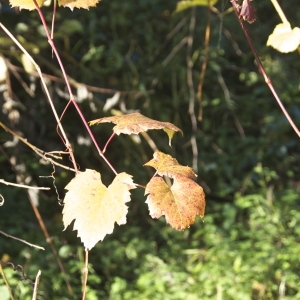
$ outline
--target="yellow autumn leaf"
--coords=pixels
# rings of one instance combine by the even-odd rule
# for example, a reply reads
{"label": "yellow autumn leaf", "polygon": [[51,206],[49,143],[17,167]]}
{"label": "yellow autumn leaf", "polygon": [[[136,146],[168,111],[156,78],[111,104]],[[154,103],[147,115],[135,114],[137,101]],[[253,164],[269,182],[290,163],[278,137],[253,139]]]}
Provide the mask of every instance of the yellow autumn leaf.
{"label": "yellow autumn leaf", "polygon": [[300,41],[300,28],[296,27],[293,29],[291,28],[290,23],[281,23],[276,26],[273,32],[269,37],[267,42],[267,46],[271,46],[278,51],[284,53],[286,53],[294,51],[299,47]]}
{"label": "yellow autumn leaf", "polygon": [[173,178],[179,175],[180,176],[184,176],[190,178],[196,178],[196,175],[192,169],[192,168],[185,166],[180,165],[176,159],[169,155],[159,151],[158,151],[153,154],[153,159],[143,165],[146,166],[150,166],[156,169],[158,174],[162,176],[169,176],[167,177]]}
{"label": "yellow autumn leaf", "polygon": [[113,232],[115,222],[119,225],[125,224],[128,208],[125,203],[130,201],[130,194],[129,190],[136,187],[132,180],[130,175],[123,173],[118,174],[110,185],[107,187],[102,183],[100,173],[88,169],[84,172],[78,173],[69,183],[66,187],[68,191],[64,199],[63,220],[65,230],[75,218],[74,226],[74,230],[77,230],[82,242],[87,249],[91,249],[99,241],[103,240],[106,235]]}
{"label": "yellow autumn leaf", "polygon": [[[35,4],[33,0],[9,0],[10,5],[13,7],[19,7],[21,9],[25,9],[32,10],[36,9],[36,8]],[[44,4],[45,0],[36,0],[37,3],[40,8],[43,4]]]}
{"label": "yellow autumn leaf", "polygon": [[173,184],[170,188],[161,177],[154,176],[146,186],[145,194],[148,195],[146,202],[149,208],[149,212],[152,218],[158,218],[165,214],[166,222],[170,224],[175,230],[184,230],[194,223],[197,215],[203,218],[205,211],[205,196],[202,188],[192,180],[184,176],[175,176]]}
{"label": "yellow autumn leaf", "polygon": [[59,7],[60,6],[69,7],[72,11],[74,8],[78,8],[89,9],[89,7],[93,7],[101,0],[58,0]]}
{"label": "yellow autumn leaf", "polygon": [[215,5],[218,1],[219,0],[184,0],[186,1],[181,1],[177,2],[177,6],[175,12],[179,12],[192,7],[195,6],[211,6]]}
{"label": "yellow autumn leaf", "polygon": [[118,135],[123,134],[138,134],[144,132],[148,130],[159,129],[163,129],[167,134],[169,138],[169,144],[171,144],[171,140],[175,132],[182,132],[180,129],[171,123],[167,122],[163,122],[151,119],[146,117],[139,113],[133,113],[129,114],[120,116],[114,116],[106,117],[94,120],[89,122],[90,125],[93,125],[107,122],[117,124],[113,128],[114,133]]}

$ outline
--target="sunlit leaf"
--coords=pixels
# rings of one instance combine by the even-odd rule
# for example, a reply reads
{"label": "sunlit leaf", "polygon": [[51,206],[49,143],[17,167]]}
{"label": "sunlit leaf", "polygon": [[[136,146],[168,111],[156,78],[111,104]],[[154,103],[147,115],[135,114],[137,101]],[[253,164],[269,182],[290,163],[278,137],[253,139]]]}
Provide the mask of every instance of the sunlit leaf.
{"label": "sunlit leaf", "polygon": [[269,37],[267,42],[267,46],[271,46],[280,52],[285,53],[291,52],[296,50],[299,46],[300,42],[300,28],[296,27],[292,30],[289,23],[281,23],[276,26],[273,32]]}
{"label": "sunlit leaf", "polygon": [[176,159],[169,155],[159,152],[155,152],[153,156],[155,157],[144,165],[147,166],[151,166],[157,170],[157,174],[163,176],[167,176],[173,179],[173,184],[170,188],[162,178],[155,175],[146,186],[145,194],[149,194],[146,203],[148,203],[150,214],[153,218],[158,218],[165,214],[166,221],[174,228],[180,230],[187,229],[195,220],[197,214],[202,218],[204,216],[205,206],[205,196],[202,187],[192,180],[197,176],[190,167],[180,165]]}
{"label": "sunlit leaf", "polygon": [[21,55],[21,61],[24,69],[26,73],[30,74],[35,71],[36,71],[36,69],[34,65],[27,55],[23,53]]}
{"label": "sunlit leaf", "polygon": [[58,0],[59,7],[60,6],[68,7],[72,10],[75,8],[81,8],[88,9],[89,7],[93,7],[101,0]]}
{"label": "sunlit leaf", "polygon": [[120,225],[125,224],[128,207],[124,204],[130,201],[130,194],[129,190],[136,187],[132,180],[130,175],[123,173],[118,174],[110,185],[107,187],[102,183],[100,173],[89,169],[84,172],[77,174],[75,178],[70,181],[66,188],[68,191],[64,199],[63,220],[65,229],[75,218],[74,226],[74,230],[77,230],[82,242],[87,249],[91,249],[99,241],[103,240],[106,235],[113,232],[115,222]]}
{"label": "sunlit leaf", "polygon": [[[25,9],[32,10],[36,9],[35,2],[34,4],[33,0],[10,0],[9,2],[12,7],[19,7],[21,9]],[[44,4],[45,0],[36,0],[37,3],[40,8],[43,4]]]}
{"label": "sunlit leaf", "polygon": [[180,129],[171,123],[167,122],[162,122],[148,118],[139,113],[133,113],[129,114],[120,116],[114,116],[106,117],[94,120],[89,122],[90,125],[93,125],[101,123],[111,122],[117,125],[113,127],[114,134],[115,132],[117,135],[124,134],[138,134],[145,131],[153,129],[163,129],[167,134],[169,138],[169,144],[171,144],[171,140],[175,132],[182,132]]}
{"label": "sunlit leaf", "polygon": [[3,57],[1,55],[0,58],[0,82],[2,82],[6,80],[7,74],[7,66],[5,61]]}
{"label": "sunlit leaf", "polygon": [[156,151],[153,156],[154,158],[145,164],[143,165],[148,166],[150,166],[156,169],[158,174],[162,176],[164,175],[173,178],[179,175],[180,176],[185,176],[189,178],[196,178],[196,175],[192,169],[192,168],[185,166],[180,165],[176,159],[169,155],[162,152]]}
{"label": "sunlit leaf", "polygon": [[145,194],[148,195],[146,202],[148,205],[151,217],[158,218],[165,214],[166,222],[169,223],[175,230],[184,230],[194,223],[197,215],[198,215],[202,218],[204,216],[205,208],[205,196],[202,187],[187,177],[183,176],[175,176],[173,184],[170,188],[161,177],[154,176],[146,186]]}
{"label": "sunlit leaf", "polygon": [[179,12],[192,7],[195,6],[211,6],[215,5],[218,1],[219,0],[187,0],[185,1],[180,1],[177,3],[176,12]]}

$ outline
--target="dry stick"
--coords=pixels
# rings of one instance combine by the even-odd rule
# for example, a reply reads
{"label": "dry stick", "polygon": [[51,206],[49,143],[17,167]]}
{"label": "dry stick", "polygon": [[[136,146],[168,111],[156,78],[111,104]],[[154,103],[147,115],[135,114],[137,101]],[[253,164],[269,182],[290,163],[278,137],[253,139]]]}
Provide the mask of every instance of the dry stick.
{"label": "dry stick", "polygon": [[17,71],[13,68],[12,67],[11,63],[7,60],[9,59],[4,59],[5,61],[5,63],[10,70],[16,78],[20,83],[26,92],[32,97],[36,96],[35,95],[34,93],[27,84],[22,78]]}
{"label": "dry stick", "polygon": [[241,138],[245,138],[245,133],[243,128],[237,116],[232,108],[233,102],[230,97],[230,93],[228,88],[222,75],[220,70],[218,68],[217,73],[217,77],[220,85],[222,89],[224,94],[225,100],[227,103],[228,108],[229,108],[231,113],[233,116],[234,122],[239,133]]}
{"label": "dry stick", "polygon": [[87,249],[85,249],[85,263],[83,273],[85,274],[83,274],[84,276],[83,283],[82,300],[86,299],[85,298],[86,292],[87,281],[88,275],[88,256],[89,250]]}
{"label": "dry stick", "polygon": [[[30,143],[25,139],[10,129],[1,122],[0,121],[0,126],[6,131],[12,134],[12,135],[20,140],[33,150],[34,152],[44,159],[48,161],[53,164],[65,169],[75,172],[75,169],[71,168],[56,162],[56,161],[49,157],[47,156],[51,156],[56,159],[61,159],[61,157],[57,156],[50,152],[46,152],[38,148]],[[61,153],[63,152],[59,152],[57,153]]]}
{"label": "dry stick", "polygon": [[38,286],[41,274],[41,271],[39,270],[36,277],[34,286],[34,290],[32,298],[32,300],[36,300],[37,296]]}
{"label": "dry stick", "polygon": [[187,37],[184,37],[172,50],[168,56],[166,57],[162,63],[163,68],[164,67],[167,66],[167,65],[173,58],[182,47],[187,43],[188,39]]}
{"label": "dry stick", "polygon": [[6,185],[14,186],[22,188],[30,189],[45,190],[50,190],[50,188],[48,187],[41,187],[31,186],[20,184],[13,183],[5,181],[4,179],[0,179],[0,183],[2,183]]}
{"label": "dry stick", "polygon": [[[41,10],[36,1],[37,0],[32,0],[35,4],[46,34],[47,35],[48,41],[55,55],[60,67],[70,96],[70,100],[75,107],[79,115],[95,146],[98,151],[99,154],[115,174],[117,175],[117,173],[113,167],[104,155],[100,148],[99,147],[97,142],[90,128],[77,103],[76,102],[70,86],[69,81],[59,54],[57,50],[54,42],[51,38],[45,19]],[[76,165],[74,155],[71,147],[71,143],[70,145],[66,139],[66,147],[70,150],[70,154],[74,165],[74,167],[77,171],[77,167]]]}
{"label": "dry stick", "polygon": [[[15,43],[21,50],[29,59],[35,67],[40,76],[41,81],[43,86],[49,102],[59,127],[65,140],[65,143],[69,151],[71,149],[70,144],[65,133],[58,116],[54,105],[51,99],[51,97],[45,82],[42,75],[40,68],[37,64],[25,49],[16,39],[2,23],[0,21],[0,26],[6,33]],[[70,154],[71,158],[72,156],[72,161],[75,169],[77,170],[77,166],[72,151]],[[34,0],[36,4],[36,0]]]}
{"label": "dry stick", "polygon": [[204,80],[208,62],[209,58],[209,50],[210,32],[210,28],[211,28],[210,24],[210,20],[211,12],[209,8],[207,11],[207,21],[205,33],[204,47],[205,53],[204,61],[203,61],[201,69],[199,82],[198,86],[197,97],[199,103],[200,109],[199,107],[198,120],[202,122],[203,114],[203,107],[202,103],[203,89]]}
{"label": "dry stick", "polygon": [[52,21],[51,26],[51,40],[55,39],[54,38],[54,34],[55,20],[56,16],[57,4],[57,0],[54,0],[53,9]]}
{"label": "dry stick", "polygon": [[[88,91],[101,93],[106,94],[114,94],[118,92],[123,95],[138,95],[147,92],[148,94],[152,94],[156,91],[152,90],[138,91],[131,90],[133,91],[127,91],[111,89],[88,85],[81,82],[78,82],[73,78],[68,75],[68,79],[70,83],[70,85],[76,88],[80,88],[81,86],[85,87]],[[65,83],[65,79],[63,78],[48,74],[44,73],[42,73],[43,77],[49,78],[52,81],[58,82]],[[38,58],[51,69],[54,73],[62,75],[62,72],[58,70],[55,66],[51,65],[49,61],[45,60],[40,57]],[[27,72],[22,68],[17,66],[10,63],[6,60],[4,61],[8,64],[8,68],[13,71],[24,72],[22,73]],[[29,74],[36,77],[40,77],[40,75],[36,72],[34,71]]]}
{"label": "dry stick", "polygon": [[274,97],[281,109],[291,126],[299,137],[300,137],[300,132],[289,115],[281,101],[276,91],[273,86],[271,81],[266,72],[260,59],[248,30],[239,14],[239,7],[235,0],[231,0],[234,9],[239,22],[245,35],[256,61],[258,65],[258,67],[264,78],[266,83],[271,91]]}
{"label": "dry stick", "polygon": [[284,24],[289,24],[289,23],[285,15],[277,1],[278,0],[271,0],[271,1],[275,8],[279,16]]}
{"label": "dry stick", "polygon": [[0,233],[5,236],[19,241],[28,245],[32,247],[39,248],[37,249],[46,250],[43,247],[35,245],[24,240],[13,236],[5,233],[6,232],[4,232],[0,230]]}
{"label": "dry stick", "polygon": [[152,57],[150,57],[149,62],[149,63],[153,63],[157,57],[165,47],[168,43],[181,29],[184,26],[188,19],[187,16],[180,21],[179,22],[167,35],[165,40],[161,46],[155,51]]}
{"label": "dry stick", "polygon": [[189,90],[189,113],[192,125],[192,135],[190,141],[191,141],[192,151],[193,155],[192,166],[195,172],[198,173],[198,150],[196,140],[196,135],[198,127],[197,126],[197,119],[195,113],[195,94],[194,89],[192,69],[193,65],[192,57],[193,35],[195,27],[196,19],[196,8],[195,6],[191,8],[191,15],[190,20],[189,31],[187,39],[187,55],[186,59],[187,67],[187,82]]}
{"label": "dry stick", "polygon": [[64,278],[66,284],[69,292],[73,297],[73,291],[68,279],[67,276],[66,272],[60,258],[56,249],[48,232],[44,222],[40,214],[29,193],[28,192],[28,197],[36,217],[43,232],[47,242],[50,246],[53,253],[56,259],[58,265]]}
{"label": "dry stick", "polygon": [[0,262],[0,272],[5,283],[5,285],[6,285],[10,295],[11,300],[14,300],[13,294],[10,286],[8,281],[7,280],[7,279],[3,271],[2,265]]}
{"label": "dry stick", "polygon": [[148,144],[152,150],[154,152],[155,152],[159,151],[155,143],[152,139],[148,134],[147,132],[141,132],[141,134]]}

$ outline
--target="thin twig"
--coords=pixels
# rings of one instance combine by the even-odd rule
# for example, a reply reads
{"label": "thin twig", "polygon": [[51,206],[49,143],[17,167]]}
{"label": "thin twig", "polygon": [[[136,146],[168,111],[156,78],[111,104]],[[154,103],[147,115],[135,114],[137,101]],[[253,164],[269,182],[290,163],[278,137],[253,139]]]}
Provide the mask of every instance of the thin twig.
{"label": "thin twig", "polygon": [[13,294],[10,286],[8,281],[7,280],[7,279],[4,272],[3,271],[2,265],[0,262],[0,272],[5,283],[5,285],[6,285],[10,295],[11,300],[14,300]]}
{"label": "thin twig", "polygon": [[13,236],[6,233],[0,230],[0,233],[5,236],[9,238],[11,238],[17,240],[30,246],[36,248],[43,250],[44,250],[46,249],[40,246],[35,245],[24,240]]}
{"label": "thin twig", "polygon": [[[43,77],[39,66],[38,65],[31,56],[26,50],[10,32],[0,21],[0,26],[5,32],[14,42],[28,58],[35,67],[37,71],[40,76],[41,81],[46,94],[51,107],[54,115],[58,124],[63,135],[65,140],[68,141],[67,136],[66,135],[62,126],[59,118],[54,105],[51,99],[51,97],[46,84]],[[34,0],[32,1],[35,1],[36,4],[36,1]],[[67,143],[68,144],[70,142],[67,142]]]}
{"label": "thin twig", "polygon": [[186,59],[187,67],[187,82],[189,90],[189,113],[191,121],[192,127],[191,143],[193,156],[192,165],[195,172],[198,173],[198,150],[196,140],[196,133],[198,128],[197,123],[197,119],[195,113],[195,93],[194,89],[192,69],[193,67],[192,54],[193,40],[193,36],[195,28],[196,18],[196,8],[195,6],[191,8],[191,15],[190,19],[189,32],[187,38],[187,55]]}
{"label": "thin twig", "polygon": [[231,99],[229,90],[227,86],[220,70],[218,68],[217,73],[217,77],[220,85],[222,89],[224,94],[225,100],[230,111],[233,116],[234,122],[236,126],[241,138],[245,138],[245,133],[243,128],[238,118],[233,109],[234,103]]}
{"label": "thin twig", "polygon": [[15,186],[21,188],[31,189],[40,190],[50,190],[50,188],[48,187],[41,187],[31,186],[20,184],[8,182],[3,179],[0,179],[0,183],[2,183],[6,185]]}
{"label": "thin twig", "polygon": [[279,16],[284,24],[289,24],[289,23],[283,11],[277,1],[278,0],[271,0],[271,1],[275,8]]}
{"label": "thin twig", "polygon": [[26,281],[30,281],[29,282],[32,287],[34,287],[34,283],[32,279],[30,278],[25,274],[23,266],[18,264],[16,265],[13,263],[9,261],[4,261],[0,260],[0,265],[7,265],[11,267],[14,271],[18,270],[21,271],[21,278],[19,278],[23,281],[28,280]]}
{"label": "thin twig", "polygon": [[[75,100],[69,81],[59,54],[57,50],[54,42],[51,38],[51,36],[44,17],[42,12],[39,6],[38,5],[36,0],[32,0],[35,4],[41,20],[50,45],[55,55],[60,67],[63,74],[70,98],[70,100],[75,107],[84,125],[94,144],[94,145],[98,151],[99,154],[102,158],[115,174],[117,174],[116,170],[115,170],[111,164],[104,155],[99,146],[87,122],[78,105]],[[73,151],[71,145],[65,137],[65,144],[70,153],[74,168],[77,174],[78,170]]]}
{"label": "thin twig", "polygon": [[83,277],[84,275],[83,281],[83,285],[82,300],[85,300],[86,292],[87,283],[88,273],[88,256],[89,250],[87,249],[85,249],[85,262],[83,272]]}
{"label": "thin twig", "polygon": [[141,134],[148,144],[152,150],[154,152],[159,151],[155,143],[152,139],[147,132],[141,132]]}
{"label": "thin twig", "polygon": [[173,58],[177,53],[188,41],[188,37],[184,37],[172,50],[168,56],[166,57],[162,63],[162,66],[167,66],[167,65]]}
{"label": "thin twig", "polygon": [[[30,143],[25,139],[16,133],[1,122],[0,121],[0,126],[6,131],[12,134],[12,135],[20,140],[29,147],[37,154],[44,159],[48,161],[52,164],[56,165],[62,168],[75,172],[75,169],[69,167],[61,164],[52,159],[53,158],[58,159],[61,159],[61,157],[55,155],[54,153],[58,153],[61,154],[64,152],[58,151],[46,152],[38,148]],[[49,156],[53,157],[51,158],[47,156]]]}
{"label": "thin twig", "polygon": [[204,48],[205,54],[204,60],[202,64],[199,81],[197,95],[199,106],[198,120],[202,122],[203,114],[203,107],[202,102],[203,92],[203,88],[205,76],[206,71],[209,58],[209,51],[210,31],[210,27],[211,29],[210,22],[211,10],[207,8],[207,22],[205,32]]}
{"label": "thin twig", "polygon": [[[85,87],[88,91],[100,93],[105,94],[114,94],[118,92],[123,95],[138,95],[144,93],[152,94],[156,91],[152,90],[146,90],[142,92],[133,90],[131,91],[111,89],[88,85],[84,83],[76,81],[76,80],[68,75],[68,79],[70,83],[70,85],[76,88]],[[42,72],[43,77],[59,83],[65,83],[65,79],[63,78],[52,75],[45,73]],[[48,61],[39,57],[38,57],[42,62],[42,63],[47,65],[53,72],[59,75],[62,75],[62,72],[58,70],[55,66],[51,65]],[[22,68],[18,66],[14,65],[9,62],[8,67],[11,71],[12,70],[25,73],[27,72]],[[35,77],[40,77],[39,73],[35,71],[34,71],[29,74]],[[7,62],[6,58],[4,62]]]}
{"label": "thin twig", "polygon": [[73,295],[73,291],[71,286],[67,277],[67,275],[61,260],[50,236],[43,220],[36,206],[29,193],[28,192],[28,197],[36,217],[43,232],[47,242],[49,244],[54,255],[61,272],[66,284],[70,295]]}
{"label": "thin twig", "polygon": [[20,83],[26,92],[32,97],[36,96],[35,95],[34,93],[27,84],[22,78],[19,74],[20,73],[16,72],[15,68],[13,68],[11,62],[10,64],[9,60],[4,58],[6,64],[9,69]]}
{"label": "thin twig", "polygon": [[154,64],[153,63],[160,53],[174,36],[178,33],[188,20],[187,16],[180,20],[180,21],[167,35],[165,40],[161,46],[155,51],[153,55],[149,60],[150,64]]}
{"label": "thin twig", "polygon": [[231,0],[231,2],[235,11],[237,17],[241,27],[246,37],[248,43],[251,49],[256,61],[258,65],[258,67],[264,78],[267,85],[271,91],[274,97],[291,126],[299,137],[300,137],[300,132],[299,130],[286,110],[275,90],[270,79],[265,70],[254,45],[253,41],[243,20],[240,16],[239,13],[239,9],[238,5],[235,0]]}
{"label": "thin twig", "polygon": [[39,282],[41,274],[41,271],[39,270],[36,277],[35,281],[33,294],[32,299],[32,300],[36,300],[37,296]]}
{"label": "thin twig", "polygon": [[106,149],[110,142],[116,134],[115,135],[114,131],[107,141],[102,151],[104,154],[106,151]]}

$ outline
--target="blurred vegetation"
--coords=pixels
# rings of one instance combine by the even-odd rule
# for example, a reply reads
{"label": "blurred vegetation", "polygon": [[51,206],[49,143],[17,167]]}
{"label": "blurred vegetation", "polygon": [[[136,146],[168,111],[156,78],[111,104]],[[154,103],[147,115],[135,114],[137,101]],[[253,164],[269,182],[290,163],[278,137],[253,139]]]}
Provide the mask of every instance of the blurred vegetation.
{"label": "blurred vegetation", "polygon": [[[110,89],[114,91],[89,90],[89,98],[79,97],[81,108],[87,120],[92,120],[112,113],[102,111],[106,101],[118,90],[122,91],[121,100],[113,109],[121,109],[125,112],[138,110],[148,117],[173,123],[183,130],[185,136],[176,135],[169,149],[166,134],[159,132],[149,133],[160,150],[172,154],[181,164],[193,166],[191,139],[195,134],[198,151],[197,164],[198,180],[205,190],[207,201],[206,215],[203,222],[199,218],[189,230],[177,232],[165,224],[165,219],[151,220],[142,190],[134,190],[128,216],[128,224],[118,227],[90,252],[87,299],[149,299],[153,300],[234,299],[300,299],[300,200],[300,150],[298,138],[285,119],[258,70],[240,27],[233,12],[221,16],[212,11],[210,17],[211,35],[208,64],[203,87],[203,120],[199,122],[197,132],[193,131],[189,113],[189,88],[187,80],[187,44],[177,47],[189,34],[192,9],[175,14],[176,0],[130,0],[126,1],[102,0],[97,7],[89,10],[73,10],[59,8],[56,17],[54,38],[69,76],[83,85],[73,85],[74,94],[85,92],[84,85]],[[0,259],[22,265],[27,276],[34,280],[38,270],[42,271],[38,299],[78,299],[81,292],[84,250],[74,232],[69,228],[63,232],[61,213],[62,209],[53,186],[52,166],[43,164],[30,149],[1,129],[0,134],[0,177],[10,182],[25,182],[30,185],[51,186],[51,191],[39,192],[38,209],[62,261],[74,294],[73,298],[69,293],[63,276],[36,218],[29,201],[27,191],[1,184],[0,191],[6,202],[0,208],[0,230],[44,247],[45,252],[0,235]],[[56,130],[56,124],[38,78],[24,72],[20,52],[4,32],[0,32],[0,53],[11,63],[10,82],[1,84],[0,121],[20,134],[32,144],[46,151],[65,150]],[[299,53],[282,54],[265,46],[268,36],[280,20],[269,0],[253,1],[257,11],[257,21],[248,27],[261,58],[281,98],[294,120],[300,127]],[[55,76],[48,83],[53,100],[60,114],[68,101],[58,68],[35,12],[17,11],[2,3],[1,8],[1,21],[19,40],[35,59],[44,73]],[[108,147],[107,156],[117,171],[132,174],[136,182],[144,185],[154,173],[142,165],[152,157],[152,150],[143,139],[138,144],[125,135],[114,139]],[[61,121],[75,149],[75,155],[81,169],[94,168],[101,172],[106,185],[112,180],[113,174],[101,160],[91,143],[74,108],[70,106]],[[193,33],[192,70],[195,92],[197,88],[201,66],[205,58],[204,36],[208,13],[206,7],[197,7],[195,11],[196,25]],[[3,265],[4,272],[16,299],[31,299],[32,291],[29,280],[21,280],[21,273]],[[295,10],[299,0],[279,1],[293,27],[299,26],[300,10]],[[60,200],[64,197],[64,187],[74,174],[56,167],[54,177]],[[110,135],[112,126],[108,124],[92,128],[102,148]],[[32,98],[22,87],[13,70],[36,92]],[[11,299],[1,276],[0,281],[0,299]],[[220,1],[215,5],[220,14],[230,8],[230,2]],[[52,15],[51,8],[42,8],[50,25]],[[66,156],[62,163],[72,166]],[[194,111],[198,115],[199,103]]]}

